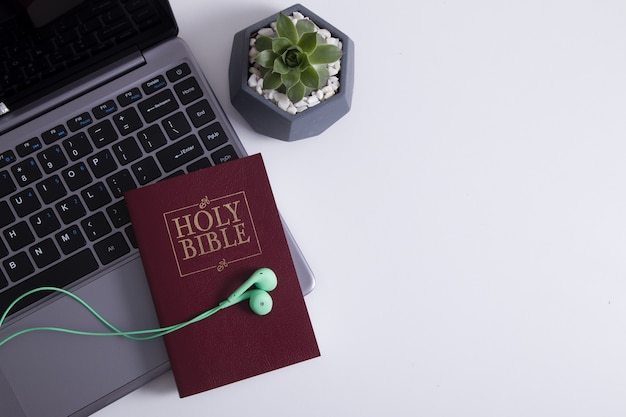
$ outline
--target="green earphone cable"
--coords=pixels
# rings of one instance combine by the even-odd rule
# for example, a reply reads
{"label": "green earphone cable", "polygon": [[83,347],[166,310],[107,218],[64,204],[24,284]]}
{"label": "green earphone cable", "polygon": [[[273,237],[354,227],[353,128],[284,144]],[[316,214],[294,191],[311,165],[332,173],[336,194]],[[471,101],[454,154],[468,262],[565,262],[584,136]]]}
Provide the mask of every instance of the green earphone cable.
{"label": "green earphone cable", "polygon": [[47,291],[58,292],[66,295],[72,298],[86,309],[107,327],[112,330],[109,332],[93,332],[54,327],[35,327],[24,329],[15,333],[0,341],[0,346],[21,335],[32,332],[39,331],[48,331],[59,332],[69,334],[91,336],[119,336],[138,341],[155,339],[202,320],[214,314],[218,311],[228,306],[230,304],[223,303],[185,322],[174,325],[168,327],[144,330],[130,331],[122,331],[108,321],[98,313],[85,301],[78,296],[66,290],[55,287],[40,287],[27,292],[23,294],[11,303],[0,318],[0,329],[8,315],[15,305],[23,299],[37,292]]}

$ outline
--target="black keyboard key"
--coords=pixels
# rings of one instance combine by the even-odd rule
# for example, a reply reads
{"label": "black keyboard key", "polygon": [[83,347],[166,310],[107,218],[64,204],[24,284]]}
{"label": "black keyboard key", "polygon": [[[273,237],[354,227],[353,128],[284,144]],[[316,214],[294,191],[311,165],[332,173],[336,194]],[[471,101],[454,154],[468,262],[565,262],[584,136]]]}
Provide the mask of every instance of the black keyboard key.
{"label": "black keyboard key", "polygon": [[83,162],[81,162],[62,171],[62,175],[66,183],[71,191],[77,190],[85,186],[91,182],[91,176],[86,166]]}
{"label": "black keyboard key", "polygon": [[108,207],[106,210],[108,216],[114,226],[114,227],[118,228],[130,223],[130,218],[125,201],[123,199]]}
{"label": "black keyboard key", "polygon": [[42,199],[44,203],[49,204],[63,197],[68,193],[62,181],[57,174],[42,181],[36,185],[37,190]]}
{"label": "black keyboard key", "polygon": [[101,119],[117,111],[117,107],[113,101],[114,100],[110,100],[92,109],[92,112],[97,119]]}
{"label": "black keyboard key", "polygon": [[114,198],[121,198],[125,192],[137,187],[129,171],[125,169],[109,177],[106,181],[113,194]]}
{"label": "black keyboard key", "polygon": [[122,234],[118,232],[95,244],[94,243],[94,248],[100,261],[104,264],[110,263],[131,251]]}
{"label": "black keyboard key", "polygon": [[77,225],[73,225],[68,228],[60,232],[55,235],[55,239],[64,254],[69,254],[85,246],[86,242],[84,237],[82,233]]}
{"label": "black keyboard key", "polygon": [[13,151],[9,150],[4,152],[0,154],[0,168],[4,167],[12,163],[16,160],[16,157]]}
{"label": "black keyboard key", "polygon": [[101,148],[113,142],[119,138],[110,120],[107,119],[89,128],[88,132],[94,144],[97,148]]}
{"label": "black keyboard key", "polygon": [[34,159],[32,157],[16,164],[11,167],[11,170],[18,184],[23,187],[37,180],[42,177],[42,174]]}
{"label": "black keyboard key", "polygon": [[[90,250],[85,249],[58,263],[48,269],[44,270],[24,281],[0,293],[0,310],[3,311],[19,296],[28,291],[41,286],[53,286],[64,287],[96,270],[99,265],[93,254]],[[46,292],[39,292],[18,303],[11,313],[14,313],[25,307],[46,296]]]}
{"label": "black keyboard key", "polygon": [[61,258],[58,250],[55,245],[52,239],[48,238],[29,248],[29,251],[38,268],[44,268]]}
{"label": "black keyboard key", "polygon": [[8,203],[3,201],[0,201],[0,228],[2,228],[10,224],[15,220],[15,216],[12,212]]}
{"label": "black keyboard key", "polygon": [[46,144],[50,144],[57,140],[67,136],[68,132],[63,125],[59,125],[55,127],[42,133],[41,137]]}
{"label": "black keyboard key", "polygon": [[187,172],[192,172],[196,171],[213,166],[209,159],[205,157],[194,162],[187,167]]}
{"label": "black keyboard key", "polygon": [[64,224],[69,224],[86,215],[86,211],[82,203],[78,197],[73,195],[56,204],[55,207]]}
{"label": "black keyboard key", "polygon": [[191,77],[175,85],[174,89],[182,104],[185,105],[191,103],[204,95],[198,83],[194,77]]}
{"label": "black keyboard key", "polygon": [[215,119],[215,115],[209,104],[207,100],[202,100],[199,102],[194,104],[187,109],[187,113],[193,125],[197,128],[206,124],[214,120]]}
{"label": "black keyboard key", "polygon": [[50,208],[43,209],[43,211],[32,216],[29,219],[31,226],[39,238],[44,237],[57,230],[61,227],[60,223],[54,211]]}
{"label": "black keyboard key", "polygon": [[118,167],[114,159],[109,150],[106,149],[88,158],[88,163],[91,168],[93,173],[97,177],[95,178],[100,178],[114,171]]}
{"label": "black keyboard key", "polygon": [[31,187],[24,190],[11,197],[10,200],[12,204],[15,211],[19,217],[24,217],[28,215],[41,208],[41,204],[34,191]]}
{"label": "black keyboard key", "polygon": [[233,160],[238,159],[238,156],[231,144],[211,154],[213,161],[217,164],[224,163]]}
{"label": "black keyboard key", "polygon": [[81,221],[81,225],[87,237],[91,241],[97,240],[111,232],[111,227],[105,216],[102,212],[99,212]]}
{"label": "black keyboard key", "polygon": [[190,162],[203,154],[203,151],[197,139],[194,135],[192,135],[178,141],[164,149],[157,152],[157,157],[166,173],[172,171],[177,168]]}
{"label": "black keyboard key", "polygon": [[165,90],[137,104],[139,109],[146,122],[150,123],[165,116],[166,115],[178,109],[179,106],[173,94],[170,90]]}
{"label": "black keyboard key", "polygon": [[[9,252],[8,249],[1,239],[0,240],[0,259],[3,258],[8,255]],[[0,271],[1,273],[1,269]]]}
{"label": "black keyboard key", "polygon": [[3,265],[11,281],[16,282],[20,281],[30,274],[34,272],[34,268],[26,252],[21,252],[3,261]]}
{"label": "black keyboard key", "polygon": [[93,119],[88,112],[85,112],[67,121],[67,124],[71,132],[73,132],[78,130],[93,123]]}
{"label": "black keyboard key", "polygon": [[4,276],[4,275],[0,269],[0,289],[2,289],[8,286],[8,282]]}
{"label": "black keyboard key", "polygon": [[139,132],[137,136],[144,150],[148,153],[161,147],[167,144],[167,140],[161,129],[158,125],[153,125],[148,128],[140,132]]}
{"label": "black keyboard key", "polygon": [[20,157],[24,157],[28,155],[41,149],[42,147],[41,141],[35,137],[18,145],[16,148],[17,153]]}
{"label": "black keyboard key", "polygon": [[50,173],[68,164],[68,162],[59,145],[55,145],[39,153],[37,156],[38,159],[43,168],[44,172]]}
{"label": "black keyboard key", "polygon": [[14,225],[3,231],[3,235],[11,250],[16,251],[34,242],[34,237],[28,225],[24,220]]}
{"label": "black keyboard key", "polygon": [[84,201],[88,208],[92,211],[96,210],[111,202],[112,200],[110,195],[106,188],[102,182],[98,182],[88,187],[81,192],[81,195]]}
{"label": "black keyboard key", "polygon": [[182,64],[166,72],[166,75],[170,82],[177,82],[191,73],[189,66],[185,63]]}
{"label": "black keyboard key", "polygon": [[142,95],[139,89],[138,88],[134,88],[118,96],[117,99],[118,103],[122,106],[125,107],[141,99]]}
{"label": "black keyboard key", "polygon": [[219,123],[214,123],[203,129],[199,131],[200,136],[206,148],[210,151],[226,143],[228,139],[223,129]]}
{"label": "black keyboard key", "polygon": [[148,81],[142,84],[142,88],[145,94],[149,95],[163,88],[168,84],[165,79],[161,74]]}
{"label": "black keyboard key", "polygon": [[142,156],[142,153],[136,140],[132,137],[121,141],[113,147],[114,152],[120,164],[125,165],[136,160]]}
{"label": "black keyboard key", "polygon": [[140,185],[144,185],[156,179],[161,175],[161,171],[155,161],[152,157],[148,157],[132,165],[131,168],[137,180]]}
{"label": "black keyboard key", "polygon": [[120,133],[124,136],[128,135],[137,130],[143,126],[143,124],[136,110],[131,107],[114,116],[113,118],[114,122]]}
{"label": "black keyboard key", "polygon": [[89,154],[94,150],[86,134],[82,132],[63,141],[63,145],[67,153],[72,161],[75,161]]}
{"label": "black keyboard key", "polygon": [[3,197],[15,191],[16,190],[16,186],[8,172],[9,171],[2,171],[0,174],[0,197]]}
{"label": "black keyboard key", "polygon": [[175,140],[187,134],[191,131],[191,127],[182,112],[179,112],[163,120],[162,124],[165,131],[171,140]]}

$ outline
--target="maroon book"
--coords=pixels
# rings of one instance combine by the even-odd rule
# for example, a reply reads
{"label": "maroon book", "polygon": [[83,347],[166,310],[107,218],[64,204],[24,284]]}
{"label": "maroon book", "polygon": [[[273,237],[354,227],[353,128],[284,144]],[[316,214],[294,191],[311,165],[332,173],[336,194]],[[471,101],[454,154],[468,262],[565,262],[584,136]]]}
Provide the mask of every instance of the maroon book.
{"label": "maroon book", "polygon": [[218,305],[242,284],[259,268],[270,268],[277,275],[278,285],[270,294],[274,303],[271,312],[265,316],[256,315],[245,301],[219,311],[210,317],[165,336],[165,342],[179,394],[184,397],[316,357],[320,354],[262,158],[254,155],[127,192],[125,196],[159,321],[163,327],[186,321]]}

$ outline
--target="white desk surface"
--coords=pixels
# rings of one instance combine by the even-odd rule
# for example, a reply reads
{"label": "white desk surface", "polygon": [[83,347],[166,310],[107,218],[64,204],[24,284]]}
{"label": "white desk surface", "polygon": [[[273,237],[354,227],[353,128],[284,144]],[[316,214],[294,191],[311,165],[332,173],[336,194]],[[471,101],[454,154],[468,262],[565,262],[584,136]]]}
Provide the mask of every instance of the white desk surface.
{"label": "white desk surface", "polygon": [[302,3],[350,36],[356,45],[356,78],[352,111],[321,136],[289,144],[253,133],[229,102],[227,72],[233,34],[239,30],[294,3],[273,0],[171,0],[183,37],[190,45],[249,153],[263,153],[280,209],[315,272],[318,287],[305,298],[323,356],[319,358],[181,400],[170,372],[97,413],[97,417],[251,416],[626,416],[626,15],[624,0],[486,0],[364,1],[310,0]]}

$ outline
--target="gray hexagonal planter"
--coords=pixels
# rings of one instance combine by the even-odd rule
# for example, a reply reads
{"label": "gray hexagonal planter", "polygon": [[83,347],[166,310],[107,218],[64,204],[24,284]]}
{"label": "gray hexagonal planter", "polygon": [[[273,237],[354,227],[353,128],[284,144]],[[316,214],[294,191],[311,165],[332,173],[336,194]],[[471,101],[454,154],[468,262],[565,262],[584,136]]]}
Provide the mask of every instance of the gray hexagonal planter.
{"label": "gray hexagonal planter", "polygon": [[[319,135],[347,113],[351,106],[354,78],[354,43],[348,36],[300,4],[296,4],[288,8],[256,23],[237,33],[234,38],[230,59],[229,76],[230,97],[233,105],[254,130],[264,135],[287,141],[293,141]],[[339,89],[335,95],[319,104],[294,115],[283,110],[248,86],[249,70],[249,57],[250,39],[260,28],[269,27],[271,23],[276,21],[280,13],[290,15],[294,12],[299,12],[310,19],[320,28],[329,30],[331,34],[342,42],[343,54],[341,61],[341,68],[338,75],[340,83]]]}

